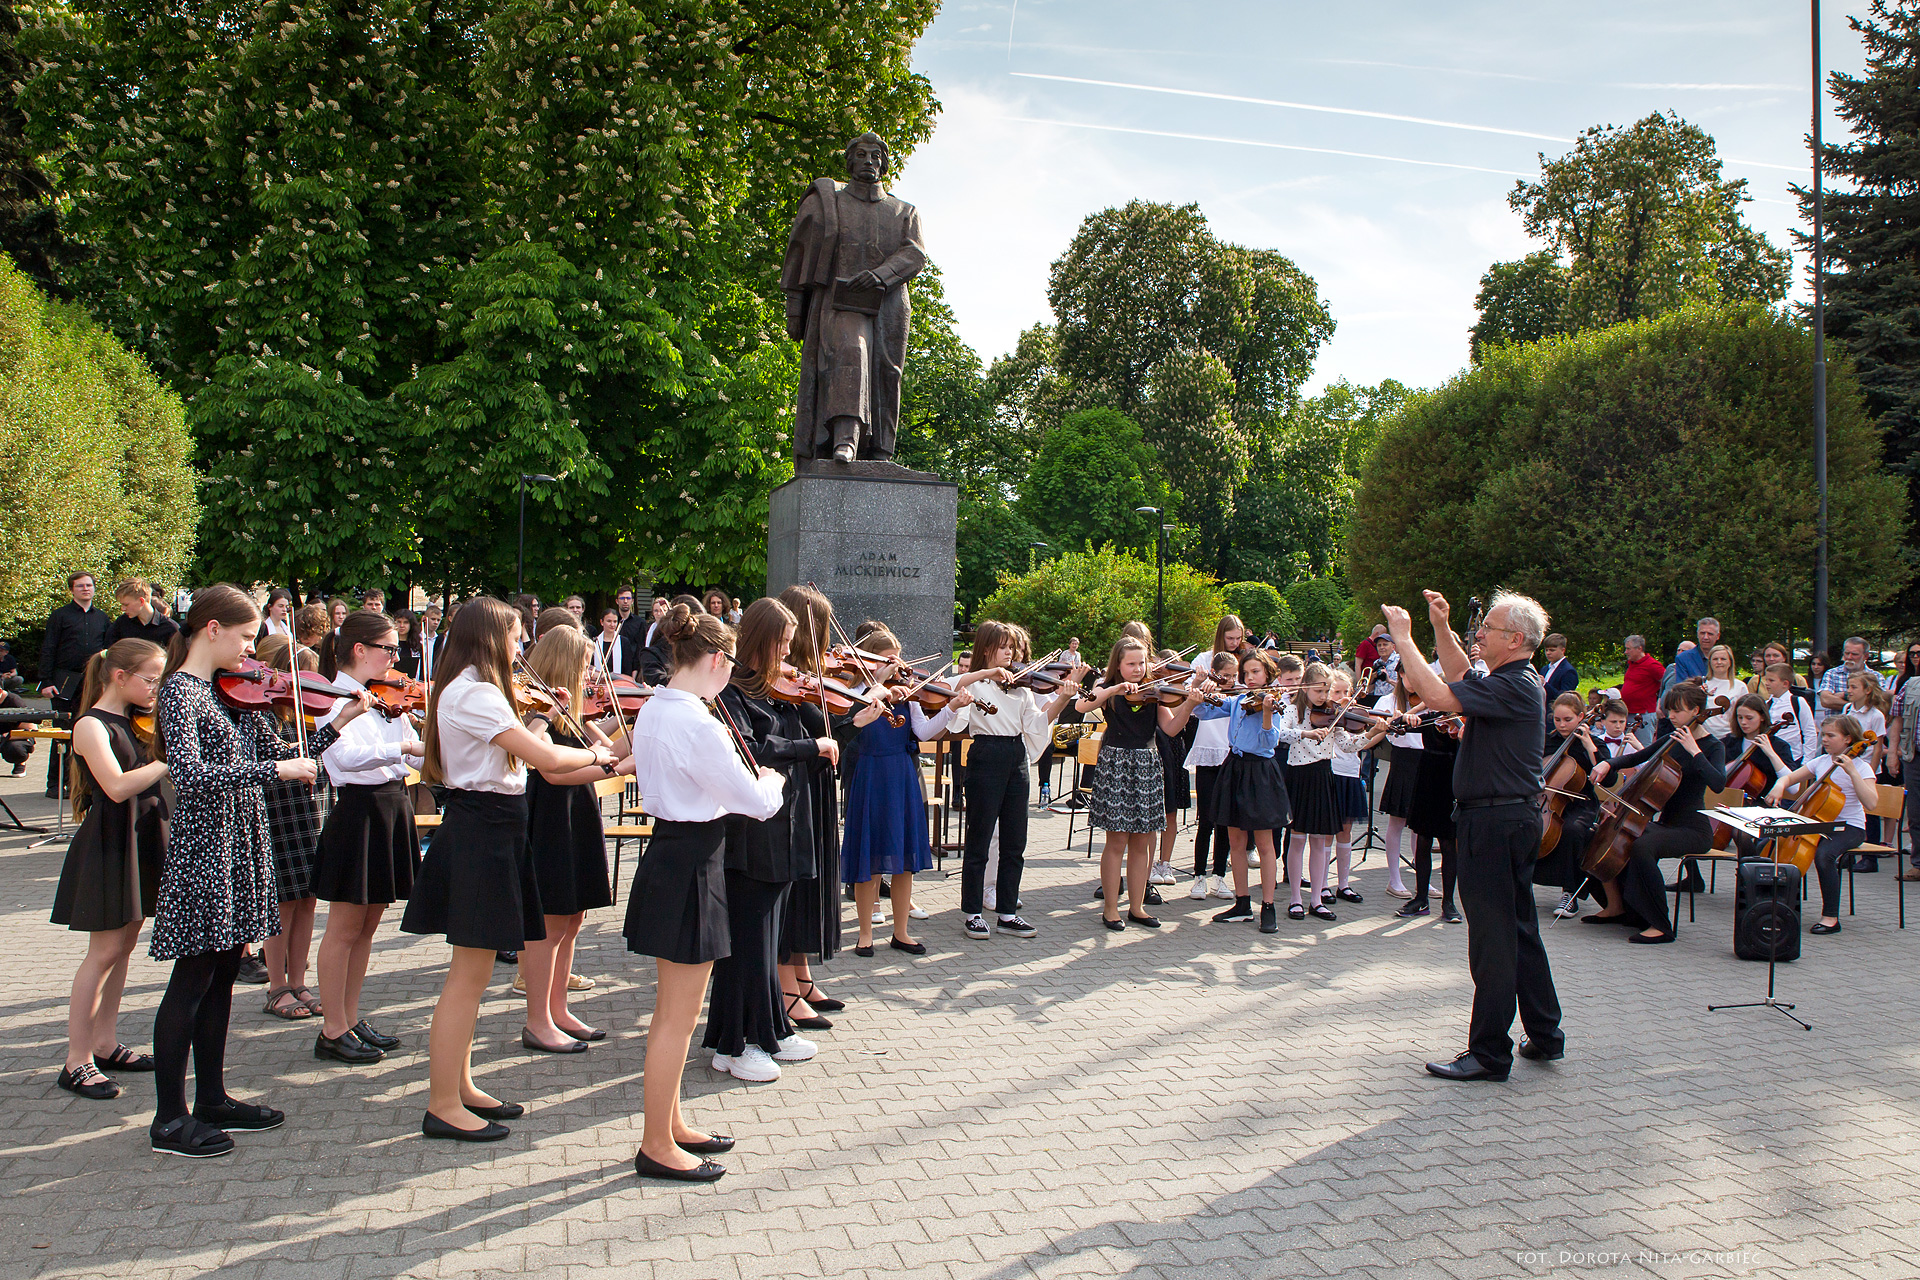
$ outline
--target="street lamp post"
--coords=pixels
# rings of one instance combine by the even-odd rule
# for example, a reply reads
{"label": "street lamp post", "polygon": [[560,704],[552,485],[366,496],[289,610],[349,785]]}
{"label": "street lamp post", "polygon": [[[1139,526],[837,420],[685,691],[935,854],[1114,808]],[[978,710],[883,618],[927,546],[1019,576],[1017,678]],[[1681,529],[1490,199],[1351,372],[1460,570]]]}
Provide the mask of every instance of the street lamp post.
{"label": "street lamp post", "polygon": [[532,481],[542,483],[557,483],[556,477],[543,474],[520,473],[519,478],[518,494],[519,520],[518,547],[516,565],[516,594],[524,594],[525,501],[527,482]]}
{"label": "street lamp post", "polygon": [[1814,342],[1813,387],[1813,462],[1818,498],[1812,651],[1824,653],[1827,649],[1829,568],[1828,563],[1828,512],[1826,367],[1824,323],[1824,253],[1822,149],[1822,120],[1824,97],[1821,75],[1820,0],[1811,0],[1812,29],[1811,34],[1813,97],[1811,141],[1813,152],[1813,300],[1812,323]]}
{"label": "street lamp post", "polygon": [[1029,574],[1033,572],[1036,567],[1036,554],[1038,549],[1046,549],[1049,544],[1036,540],[1029,543]]}
{"label": "street lamp post", "polygon": [[1157,521],[1162,512],[1160,508],[1149,506],[1136,507],[1137,514],[1154,514],[1158,526],[1156,533],[1156,568],[1157,572],[1155,637],[1158,644],[1165,645],[1164,626],[1164,535],[1168,526]]}

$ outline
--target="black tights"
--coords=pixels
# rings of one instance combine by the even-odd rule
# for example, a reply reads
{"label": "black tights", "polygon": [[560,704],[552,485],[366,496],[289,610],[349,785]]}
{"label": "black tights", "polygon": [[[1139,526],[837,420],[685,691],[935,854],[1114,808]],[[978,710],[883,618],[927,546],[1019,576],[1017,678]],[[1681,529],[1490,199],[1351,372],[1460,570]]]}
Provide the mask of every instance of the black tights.
{"label": "black tights", "polygon": [[[1434,838],[1416,833],[1414,843],[1414,866],[1416,877],[1415,902],[1427,901],[1431,885],[1432,853]],[[1454,903],[1456,873],[1454,856],[1456,843],[1453,837],[1439,838],[1441,861],[1443,907]]]}
{"label": "black tights", "polygon": [[227,1102],[223,1076],[224,1057],[232,999],[232,990],[243,950],[238,946],[226,951],[196,954],[177,959],[156,1015],[153,1039],[157,1098],[157,1123],[164,1124],[186,1115],[185,1079],[189,1049],[194,1060],[197,1106],[217,1106]]}

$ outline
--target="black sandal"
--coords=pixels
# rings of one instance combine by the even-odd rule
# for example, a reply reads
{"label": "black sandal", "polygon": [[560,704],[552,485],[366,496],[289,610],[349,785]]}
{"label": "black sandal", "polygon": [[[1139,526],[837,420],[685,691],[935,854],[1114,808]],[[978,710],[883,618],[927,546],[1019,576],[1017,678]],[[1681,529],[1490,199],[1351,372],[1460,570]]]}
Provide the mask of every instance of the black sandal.
{"label": "black sandal", "polygon": [[804,998],[796,993],[787,993],[782,991],[787,1000],[786,1014],[795,1026],[807,1030],[827,1030],[832,1028],[833,1024],[829,1019],[820,1016],[794,1017],[795,1004],[805,1003]]}
{"label": "black sandal", "polygon": [[155,1069],[151,1055],[136,1052],[123,1044],[116,1044],[114,1050],[104,1058],[98,1055],[93,1056],[95,1064],[104,1071],[115,1070],[134,1073],[151,1072]]}
{"label": "black sandal", "polygon": [[817,1011],[827,1013],[843,1011],[846,1007],[845,1002],[831,998],[819,997],[816,986],[810,977],[806,983],[806,991],[802,998]]}

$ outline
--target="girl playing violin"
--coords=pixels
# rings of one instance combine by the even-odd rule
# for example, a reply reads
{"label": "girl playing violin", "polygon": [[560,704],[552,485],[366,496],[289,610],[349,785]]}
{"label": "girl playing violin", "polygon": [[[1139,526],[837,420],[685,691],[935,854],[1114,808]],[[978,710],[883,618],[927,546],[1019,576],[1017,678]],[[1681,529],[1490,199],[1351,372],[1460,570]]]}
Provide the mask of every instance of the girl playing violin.
{"label": "girl playing violin", "polygon": [[[422,858],[406,778],[425,751],[409,717],[378,714],[355,719],[320,756],[337,795],[322,832],[314,880],[316,896],[330,903],[328,922],[318,950],[323,1026],[314,1045],[314,1058],[350,1064],[373,1064],[400,1043],[360,1016],[360,998],[373,940],[386,907],[409,896]],[[390,669],[399,652],[397,629],[384,613],[355,611],[320,646],[320,676],[357,695]]]}
{"label": "girl playing violin", "polygon": [[1706,692],[1696,684],[1682,683],[1672,686],[1661,700],[1662,717],[1652,746],[1595,764],[1591,779],[1599,785],[1626,769],[1646,764],[1670,736],[1674,740],[1667,757],[1680,768],[1680,783],[1657,817],[1634,843],[1626,867],[1617,879],[1605,882],[1606,910],[1583,918],[1584,923],[1642,925],[1641,931],[1630,936],[1630,942],[1663,943],[1675,940],[1658,863],[1662,857],[1687,858],[1708,852],[1714,839],[1711,824],[1702,811],[1705,792],[1725,789],[1724,751],[1720,740],[1705,733]]}
{"label": "girl playing violin", "polygon": [[[251,652],[260,617],[250,597],[234,586],[217,584],[196,592],[181,629],[170,641],[167,669],[156,699],[153,757],[166,763],[177,796],[169,847],[157,898],[150,955],[175,964],[156,1016],[154,1033],[157,1109],[149,1136],[154,1151],[192,1157],[225,1156],[235,1145],[226,1131],[272,1129],[285,1120],[279,1110],[236,1101],[224,1090],[224,1050],[234,982],[243,949],[278,930],[276,879],[263,787],[273,780],[314,780],[318,762],[281,738],[272,717],[263,711],[232,709],[216,691],[216,675],[239,668]],[[308,738],[310,751],[325,751],[343,727],[365,712],[365,699],[345,705],[331,725]],[[190,1115],[184,1098],[188,1052],[194,1059],[197,1101]]]}
{"label": "girl playing violin", "polygon": [[996,710],[987,713],[979,702],[957,710],[949,726],[952,733],[972,733],[967,765],[965,846],[961,901],[966,936],[983,940],[991,935],[982,914],[989,844],[997,829],[1000,845],[996,898],[997,931],[1026,939],[1035,936],[1038,930],[1017,912],[1027,836],[1030,764],[1038,759],[1051,740],[1051,724],[1080,688],[1087,666],[1077,660],[1055,695],[1043,706],[1029,686],[1013,687],[1014,673],[1008,669],[1028,639],[1021,627],[989,619],[978,623],[968,671],[957,683],[983,682],[984,688],[976,697],[984,696]]}
{"label": "girl playing violin", "polygon": [[[963,689],[931,717],[915,702],[906,703],[907,723],[897,727],[889,723],[880,704],[856,710],[850,722],[859,730],[858,753],[848,794],[842,848],[842,875],[854,892],[859,933],[855,954],[866,958],[873,954],[872,928],[882,876],[890,877],[893,931],[891,949],[917,956],[926,954],[926,946],[910,936],[912,876],[933,865],[916,743],[937,737],[950,722],[955,711],[972,703],[973,695]],[[884,626],[864,623],[856,637],[861,649],[883,658],[896,659],[901,648],[898,639]]]}
{"label": "girl playing violin", "polygon": [[[1388,777],[1381,793],[1379,808],[1388,818],[1385,835],[1385,851],[1389,876],[1388,893],[1395,898],[1408,899],[1412,894],[1404,885],[1401,851],[1419,768],[1421,737],[1417,731],[1392,732],[1387,739],[1391,752]],[[1407,691],[1396,666],[1389,690],[1374,702],[1375,709],[1393,717],[1413,711],[1416,701]]]}
{"label": "girl playing violin", "polygon": [[[1335,724],[1317,728],[1310,725],[1313,711],[1333,705],[1333,690],[1330,669],[1319,662],[1308,665],[1301,688],[1295,691],[1276,727],[1279,742],[1288,745],[1287,787],[1293,809],[1286,861],[1286,878],[1293,892],[1288,917],[1298,921],[1308,914],[1330,922],[1338,918],[1324,898],[1332,839],[1347,825],[1333,783],[1331,757],[1344,746],[1354,747],[1356,736]],[[1302,854],[1310,852],[1312,906],[1303,906],[1298,872]]]}
{"label": "girl playing violin", "polygon": [[520,614],[500,600],[481,597],[463,604],[448,630],[443,664],[429,699],[421,776],[446,787],[443,823],[422,860],[400,928],[409,933],[444,935],[452,948],[451,964],[430,1027],[430,1096],[421,1131],[429,1137],[482,1143],[507,1137],[509,1130],[498,1121],[523,1114],[520,1105],[502,1102],[479,1089],[471,1074],[471,1044],[479,1007],[499,950],[521,951],[526,941],[544,936],[543,913],[527,845],[526,767],[567,771],[597,766],[610,777],[615,768],[610,750],[559,746],[524,725],[514,703],[513,660],[523,638]]}
{"label": "girl playing violin", "polygon": [[[291,1022],[321,1015],[321,998],[306,985],[317,900],[313,886],[322,822],[313,782],[295,780],[267,782],[264,791],[275,863],[280,933],[266,939],[261,949],[269,980],[264,1012]],[[274,670],[288,670],[289,639],[274,635],[258,645],[257,659]],[[314,604],[299,611],[297,625],[314,624],[301,635],[317,646],[329,632],[325,608]],[[275,723],[282,739],[297,741],[292,707],[275,709]],[[296,670],[318,672],[318,660],[314,648],[298,647]]]}
{"label": "girl playing violin", "polygon": [[[519,957],[520,976],[527,1001],[527,1018],[522,1034],[523,1047],[550,1053],[580,1053],[607,1034],[572,1015],[567,1006],[576,941],[587,911],[613,904],[599,799],[594,785],[607,775],[599,767],[567,770],[537,769],[528,780],[529,850],[544,917],[545,938],[529,940]],[[562,694],[570,709],[583,707],[586,672],[594,655],[593,642],[574,626],[555,626],[546,631],[527,653],[525,662],[535,676]],[[553,742],[571,749],[604,744],[617,760],[616,774],[632,774],[631,741],[624,735],[614,743],[595,725],[580,723],[588,738],[577,736],[574,726],[536,714],[528,724],[537,731],[544,729]]]}
{"label": "girl playing violin", "polygon": [[1180,734],[1203,695],[1199,688],[1189,689],[1178,707],[1164,706],[1156,695],[1129,700],[1147,677],[1149,649],[1143,641],[1125,636],[1112,647],[1105,675],[1097,691],[1081,694],[1075,705],[1083,713],[1101,709],[1106,725],[1090,799],[1089,823],[1107,833],[1102,859],[1104,923],[1109,930],[1122,931],[1127,925],[1118,915],[1123,856],[1129,885],[1129,920],[1145,928],[1160,928],[1160,920],[1140,910],[1148,884],[1155,837],[1167,826],[1162,753],[1156,742],[1156,728],[1170,736]]}
{"label": "girl playing violin", "polygon": [[1266,651],[1256,650],[1240,656],[1239,681],[1248,691],[1227,699],[1228,754],[1215,784],[1213,808],[1202,816],[1212,824],[1228,828],[1235,897],[1235,905],[1213,916],[1214,923],[1248,922],[1254,919],[1248,884],[1247,847],[1250,834],[1260,856],[1262,901],[1259,929],[1264,933],[1278,932],[1275,898],[1277,869],[1274,831],[1286,828],[1291,816],[1287,784],[1276,753],[1279,740],[1274,721],[1280,702],[1278,693],[1270,691],[1278,670]]}
{"label": "girl playing violin", "polygon": [[51,922],[88,935],[88,949],[71,985],[66,1061],[56,1080],[59,1088],[93,1100],[117,1098],[121,1088],[102,1072],[107,1068],[136,1072],[152,1070],[153,1058],[130,1050],[117,1040],[116,1023],[130,958],[144,919],[153,912],[168,836],[168,802],[162,785],[168,766],[150,759],[130,717],[151,708],[165,662],[165,651],[150,641],[129,637],[92,656],[88,662],[72,728],[71,798],[80,826],[67,850],[53,904]]}
{"label": "girl playing violin", "polygon": [[[1385,721],[1379,721],[1364,734],[1335,738],[1335,752],[1330,761],[1340,824],[1334,838],[1334,858],[1337,865],[1337,889],[1323,883],[1320,902],[1330,906],[1333,898],[1357,904],[1365,899],[1351,884],[1352,838],[1353,823],[1366,821],[1370,812],[1365,784],[1361,780],[1362,753],[1377,745],[1386,736]],[[1352,703],[1354,695],[1353,674],[1341,666],[1330,673],[1332,699],[1337,705]]]}
{"label": "girl playing violin", "polygon": [[[1212,825],[1209,815],[1214,805],[1220,773],[1228,754],[1228,713],[1223,703],[1217,706],[1200,705],[1192,713],[1198,727],[1183,764],[1194,769],[1197,793],[1194,880],[1188,896],[1196,900],[1208,897],[1232,898],[1225,881],[1230,853],[1228,829]],[[1239,658],[1233,652],[1216,652],[1209,663],[1211,680],[1217,689],[1237,684]],[[1212,883],[1207,882],[1209,845],[1212,850]]]}
{"label": "girl playing violin", "polygon": [[1867,737],[1858,720],[1850,714],[1840,713],[1829,716],[1820,726],[1821,753],[1776,781],[1766,797],[1769,804],[1780,806],[1790,790],[1830,780],[1841,791],[1845,802],[1838,819],[1847,825],[1843,833],[1821,837],[1813,861],[1819,881],[1822,903],[1820,920],[1808,930],[1813,935],[1836,934],[1842,930],[1837,914],[1840,895],[1840,860],[1866,839],[1864,807],[1878,803],[1878,787],[1864,749]]}

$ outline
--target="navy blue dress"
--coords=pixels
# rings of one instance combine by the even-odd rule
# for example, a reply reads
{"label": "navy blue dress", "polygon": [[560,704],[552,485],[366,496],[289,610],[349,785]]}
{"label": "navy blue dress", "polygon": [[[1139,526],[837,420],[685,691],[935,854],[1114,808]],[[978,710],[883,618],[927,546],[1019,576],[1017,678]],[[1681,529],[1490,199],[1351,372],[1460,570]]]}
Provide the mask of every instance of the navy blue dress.
{"label": "navy blue dress", "polygon": [[842,843],[841,867],[845,884],[862,883],[876,876],[921,872],[933,863],[918,761],[918,741],[909,721],[896,729],[883,716],[860,730],[857,763],[849,790]]}

